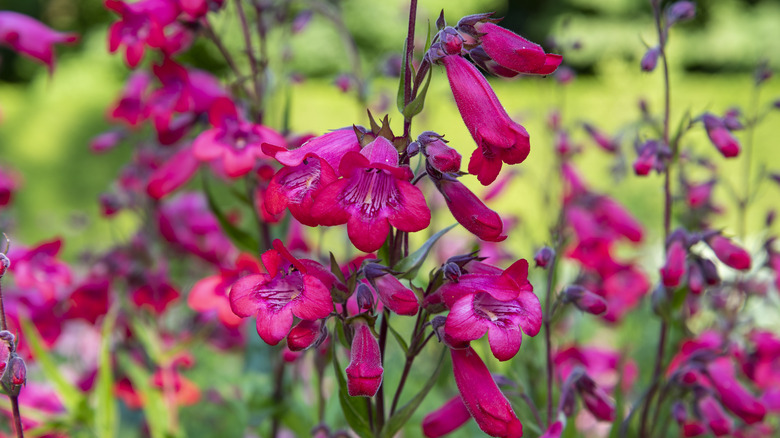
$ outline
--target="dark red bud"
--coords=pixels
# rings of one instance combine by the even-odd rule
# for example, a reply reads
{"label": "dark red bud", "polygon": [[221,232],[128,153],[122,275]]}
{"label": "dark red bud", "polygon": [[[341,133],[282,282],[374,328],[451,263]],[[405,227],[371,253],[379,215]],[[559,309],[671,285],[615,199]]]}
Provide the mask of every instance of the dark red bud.
{"label": "dark red bud", "polygon": [[5,254],[1,253],[0,254],[0,278],[9,269],[11,265],[11,261],[10,260]]}
{"label": "dark red bud", "polygon": [[548,246],[544,246],[538,250],[534,257],[536,267],[547,268],[550,262],[554,259],[555,255],[555,251]]}
{"label": "dark red bud", "polygon": [[27,372],[26,365],[23,359],[18,356],[13,355],[9,361],[8,368],[10,369],[5,372],[10,372],[11,378],[11,383],[14,385],[26,385],[26,376]]}
{"label": "dark red bud", "polygon": [[452,282],[458,282],[458,280],[461,275],[461,271],[459,266],[455,263],[450,262],[445,264],[443,270],[444,275],[446,279]]}
{"label": "dark red bud", "polygon": [[371,289],[368,285],[362,283],[357,286],[356,298],[359,309],[363,311],[373,309],[375,301],[374,299],[374,295]]}

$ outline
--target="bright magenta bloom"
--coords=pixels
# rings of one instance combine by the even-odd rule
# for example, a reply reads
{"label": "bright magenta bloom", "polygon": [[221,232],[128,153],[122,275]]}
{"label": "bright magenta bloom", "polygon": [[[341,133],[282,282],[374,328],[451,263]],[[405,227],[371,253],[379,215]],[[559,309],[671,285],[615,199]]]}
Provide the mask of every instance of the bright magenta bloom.
{"label": "bright magenta bloom", "polygon": [[685,273],[687,252],[681,241],[675,240],[671,244],[667,250],[667,257],[665,265],[661,269],[661,276],[664,286],[671,287],[675,287],[679,285],[682,277]]}
{"label": "bright magenta bloom", "polygon": [[546,54],[542,47],[510,31],[491,22],[477,22],[473,27],[480,33],[479,40],[481,46],[490,58],[502,67],[518,73],[545,75],[553,73],[562,62],[562,55]]}
{"label": "bright magenta bloom", "polygon": [[435,137],[424,143],[423,148],[423,152],[427,158],[428,163],[435,169],[441,173],[456,172],[460,170],[462,156],[456,150],[450,147],[439,137]]}
{"label": "bright magenta bloom", "polygon": [[228,176],[235,179],[250,172],[255,165],[257,159],[267,158],[261,148],[262,143],[267,142],[278,144],[285,144],[283,137],[272,129],[246,121],[240,117],[234,104],[229,98],[221,97],[216,100],[209,111],[209,120],[213,128],[203,132],[193,141],[193,150],[196,157],[202,161],[208,161],[220,159]]}
{"label": "bright magenta bloom", "polygon": [[422,427],[425,437],[430,438],[436,438],[444,436],[450,433],[465,424],[471,417],[470,413],[464,404],[460,396],[455,396],[438,409],[425,416],[422,423]]}
{"label": "bright magenta bloom", "polygon": [[446,69],[450,85],[458,108],[465,124],[477,144],[477,148],[472,155],[468,167],[469,173],[476,175],[483,186],[492,183],[498,175],[503,164],[517,164],[523,162],[530,152],[529,136],[525,128],[511,119],[506,112],[485,78],[473,65],[459,55],[448,55],[439,59]]}
{"label": "bright magenta bloom", "polygon": [[743,387],[736,378],[734,366],[728,357],[720,357],[707,365],[706,371],[710,378],[709,381],[714,387],[715,391],[719,394],[721,401],[726,408],[739,417],[747,424],[752,424],[757,423],[763,420],[766,413],[766,407]]}
{"label": "bright magenta bloom", "polygon": [[464,404],[482,431],[493,437],[519,437],[523,436],[522,425],[513,410],[511,405],[501,392],[492,377],[488,369],[474,350],[470,347],[464,349],[451,349],[451,353],[454,377]]}
{"label": "bright magenta bloom", "polygon": [[294,258],[278,239],[273,242],[274,248],[262,254],[262,261],[268,274],[255,274],[244,277],[234,283],[230,292],[231,308],[236,315],[243,317],[257,315],[256,327],[259,335],[269,345],[276,345],[290,332],[294,316],[306,320],[314,320],[328,316],[333,308],[330,291],[317,276],[314,271],[321,269],[316,262]]}
{"label": "bright magenta bloom", "polygon": [[167,39],[164,28],[175,21],[179,13],[178,6],[174,0],[144,0],[133,3],[128,3],[118,0],[105,0],[105,7],[120,15],[120,21],[113,23],[109,29],[109,51],[114,54],[123,44],[126,48],[126,61],[129,67],[134,68],[139,64],[144,55],[146,46],[159,49],[166,45]]}
{"label": "bright magenta bloom", "polygon": [[349,127],[339,129],[314,138],[306,142],[298,148],[288,150],[287,148],[273,144],[263,144],[262,148],[264,153],[276,159],[282,164],[286,166],[297,166],[303,163],[306,158],[312,156],[317,156],[333,167],[337,168],[344,154],[350,151],[359,152],[361,148],[355,129],[362,130],[362,127]]}
{"label": "bright magenta bloom", "polygon": [[273,215],[281,214],[288,207],[292,216],[303,224],[313,227],[317,226],[318,222],[312,215],[312,208],[315,198],[322,188],[337,180],[338,176],[335,171],[325,160],[308,153],[306,158],[300,164],[293,166],[285,166],[276,173],[271,180],[265,193],[264,202],[265,211]]}
{"label": "bright magenta bloom", "polygon": [[381,365],[381,355],[378,342],[367,325],[363,323],[359,323],[356,327],[350,353],[351,360],[346,369],[348,392],[350,396],[358,396],[373,397],[377,392],[383,380],[383,368]]}
{"label": "bright magenta bloom", "polygon": [[433,179],[436,186],[442,194],[454,218],[466,229],[484,241],[499,242],[505,240],[507,236],[503,234],[503,222],[500,216],[494,211],[490,209],[470,190],[456,179],[448,175],[444,175],[441,179]]}
{"label": "bright magenta bloom", "polygon": [[412,173],[408,166],[399,166],[399,156],[394,146],[385,137],[378,137],[359,152],[350,151],[344,154],[339,166],[339,172],[342,178],[326,186],[315,198],[311,213],[321,225],[332,226],[346,223],[349,238],[356,248],[365,252],[371,252],[379,249],[385,241],[391,225],[401,231],[412,232],[420,231],[429,225],[431,215],[421,190],[410,183]]}
{"label": "bright magenta bloom", "polygon": [[48,66],[49,73],[53,72],[55,61],[53,45],[60,43],[74,43],[78,41],[78,35],[73,33],[62,33],[54,31],[42,23],[29,16],[10,11],[0,11],[0,43],[9,46],[14,50],[27,56],[40,61]]}
{"label": "bright magenta bloom", "polygon": [[716,235],[707,240],[707,244],[711,247],[720,261],[733,268],[739,270],[749,270],[751,266],[751,258],[747,251],[736,245],[728,239],[720,235]]}
{"label": "bright magenta bloom", "polygon": [[157,200],[161,199],[186,183],[196,171],[200,162],[194,157],[191,145],[182,149],[172,156],[158,168],[153,172],[148,181],[146,188],[147,194],[152,198]]}

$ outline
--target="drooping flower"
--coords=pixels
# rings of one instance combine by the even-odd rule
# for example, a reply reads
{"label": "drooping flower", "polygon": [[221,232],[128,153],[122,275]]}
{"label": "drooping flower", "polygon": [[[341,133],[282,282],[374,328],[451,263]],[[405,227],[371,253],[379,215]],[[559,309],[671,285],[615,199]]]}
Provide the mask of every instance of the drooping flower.
{"label": "drooping flower", "polygon": [[128,3],[118,0],[105,0],[105,7],[120,15],[120,21],[113,23],[109,29],[109,52],[114,53],[123,45],[126,49],[125,57],[128,67],[135,68],[143,58],[146,47],[159,49],[165,46],[167,41],[165,27],[174,22],[179,14],[178,6],[175,0],[144,0],[132,3]]}
{"label": "drooping flower", "polygon": [[725,158],[733,158],[740,154],[740,146],[738,141],[733,137],[722,119],[709,113],[705,113],[701,117],[708,136],[713,144]]}
{"label": "drooping flower", "polygon": [[340,179],[323,188],[314,201],[311,214],[322,225],[329,226],[347,224],[348,236],[357,249],[366,252],[372,252],[380,248],[384,242],[391,226],[403,231],[410,232],[420,231],[429,225],[431,215],[422,192],[408,181],[412,178],[412,172],[407,166],[399,166],[399,156],[394,146],[385,137],[378,137],[359,152],[348,152],[344,154],[339,166]]}
{"label": "drooping flower", "polygon": [[490,209],[470,190],[451,175],[446,174],[439,178],[433,178],[434,183],[444,197],[447,205],[456,220],[466,229],[484,241],[499,242],[505,240],[507,236],[503,232],[503,222],[500,216],[494,211]]}
{"label": "drooping flower", "polygon": [[[500,66],[514,72],[528,74],[547,75],[553,73],[562,62],[562,55],[545,53],[542,47],[520,36],[509,30],[497,25],[491,21],[479,21],[472,26],[478,34],[478,40],[482,48],[489,57]],[[458,22],[458,28],[467,17]]]}
{"label": "drooping flower", "polygon": [[19,53],[40,61],[47,65],[50,74],[54,71],[55,60],[53,45],[63,43],[68,44],[77,42],[79,38],[76,33],[63,33],[55,31],[31,17],[12,11],[0,11],[0,43],[8,46]]}
{"label": "drooping flower", "polygon": [[464,122],[476,143],[477,147],[471,157],[468,168],[469,173],[476,175],[483,186],[492,183],[501,171],[502,163],[511,164],[518,164],[524,161],[530,152],[529,136],[525,128],[511,119],[508,115],[485,78],[473,65],[459,55],[446,55],[439,59],[446,69],[450,85],[458,108]]}
{"label": "drooping flower", "polygon": [[198,168],[199,162],[194,156],[192,151],[192,147],[188,146],[183,148],[173,155],[151,174],[146,187],[146,193],[153,199],[159,200],[171,193],[186,183],[192,176]]}
{"label": "drooping flower", "polygon": [[267,158],[261,147],[262,143],[269,142],[276,144],[285,144],[284,139],[271,128],[245,121],[239,114],[232,100],[226,97],[216,99],[209,112],[209,120],[213,128],[203,132],[193,141],[193,150],[196,157],[202,161],[208,161],[220,159],[228,176],[235,179],[246,174],[255,166],[257,159]]}
{"label": "drooping flower", "polygon": [[737,381],[733,364],[729,357],[721,357],[714,360],[707,365],[706,371],[710,378],[709,380],[718,394],[723,405],[730,411],[742,419],[745,423],[750,424],[758,423],[763,420],[766,413],[766,407],[749,392]]}
{"label": "drooping flower", "polygon": [[419,299],[412,290],[406,287],[394,276],[381,268],[375,268],[379,265],[373,264],[369,264],[364,268],[367,278],[374,287],[381,302],[386,307],[395,313],[408,316],[417,314],[419,307]]}
{"label": "drooping flower", "polygon": [[427,131],[420,135],[417,140],[420,145],[429,165],[437,171],[442,173],[457,172],[460,170],[462,156],[454,149],[446,145],[441,136],[433,132]]}
{"label": "drooping flower", "polygon": [[285,337],[291,329],[294,316],[306,320],[315,320],[329,316],[333,306],[329,288],[315,274],[315,270],[322,269],[315,261],[299,260],[292,256],[279,239],[273,242],[273,248],[262,255],[262,262],[268,274],[254,274],[243,277],[234,283],[230,292],[231,309],[237,316],[244,317],[255,315],[257,319],[256,326],[259,336],[268,344],[275,345]]}
{"label": "drooping flower", "polygon": [[422,423],[422,428],[424,436],[428,438],[438,438],[446,435],[457,429],[467,422],[472,417],[459,395],[452,398],[438,409],[426,415]]}
{"label": "drooping flower", "polygon": [[462,349],[451,349],[453,372],[463,403],[482,431],[493,437],[521,437],[523,433],[522,425],[513,410],[511,405],[500,391],[489,371],[481,359],[472,348]]}
{"label": "drooping flower", "polygon": [[746,250],[736,245],[731,241],[729,239],[718,234],[713,236],[707,240],[707,243],[715,253],[718,259],[725,264],[737,270],[749,270],[751,266],[751,258]]}
{"label": "drooping flower", "polygon": [[685,273],[686,261],[687,252],[683,244],[680,240],[676,240],[671,243],[667,249],[666,261],[660,272],[663,284],[667,287],[675,287],[679,285],[682,277]]}
{"label": "drooping flower", "polygon": [[383,368],[381,364],[382,360],[379,345],[370,328],[364,323],[358,323],[355,328],[355,332],[350,351],[350,362],[346,369],[348,392],[350,396],[356,396],[373,397],[377,392],[383,380]]}

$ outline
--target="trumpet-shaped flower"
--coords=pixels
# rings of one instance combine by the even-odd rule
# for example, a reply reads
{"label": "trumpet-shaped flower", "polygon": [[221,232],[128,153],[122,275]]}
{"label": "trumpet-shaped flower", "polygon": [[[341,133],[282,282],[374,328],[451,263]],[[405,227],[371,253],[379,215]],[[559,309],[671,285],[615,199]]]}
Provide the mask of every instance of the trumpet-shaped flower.
{"label": "trumpet-shaped flower", "polygon": [[339,166],[339,172],[343,177],[324,187],[314,200],[311,213],[320,224],[328,226],[346,224],[349,238],[356,248],[365,252],[371,252],[379,249],[384,242],[391,226],[403,231],[410,232],[420,231],[429,225],[431,215],[421,191],[409,182],[412,177],[412,171],[407,167],[398,165],[399,156],[394,146],[385,137],[378,137],[359,152],[350,151],[344,154]]}
{"label": "trumpet-shaped flower", "polygon": [[73,33],[61,33],[53,30],[42,23],[29,16],[10,11],[0,11],[0,44],[4,44],[27,56],[40,61],[47,65],[51,74],[53,72],[55,61],[53,45],[61,43],[74,43],[78,41],[78,35]]}
{"label": "trumpet-shaped flower", "polygon": [[294,316],[304,320],[314,320],[328,316],[333,307],[330,292],[316,274],[317,262],[295,259],[279,240],[274,240],[272,249],[262,254],[262,262],[268,274],[255,274],[244,277],[234,283],[230,292],[230,302],[232,311],[240,317],[257,316],[256,326],[259,336],[269,345],[276,345],[290,332]]}
{"label": "trumpet-shaped flower", "polygon": [[351,359],[349,364],[346,369],[348,392],[350,396],[358,396],[373,397],[377,392],[383,380],[383,371],[381,354],[378,342],[367,325],[363,323],[359,323],[356,328],[350,352]]}

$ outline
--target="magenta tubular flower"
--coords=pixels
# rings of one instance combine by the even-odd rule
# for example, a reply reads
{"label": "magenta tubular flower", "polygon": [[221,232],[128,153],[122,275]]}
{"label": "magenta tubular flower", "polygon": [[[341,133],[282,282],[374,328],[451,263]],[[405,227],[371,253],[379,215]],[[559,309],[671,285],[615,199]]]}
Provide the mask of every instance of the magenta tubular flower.
{"label": "magenta tubular flower", "polygon": [[14,50],[29,57],[40,61],[48,66],[49,74],[53,73],[55,61],[53,45],[61,43],[76,43],[79,38],[77,34],[56,32],[40,22],[26,15],[10,11],[0,11],[0,43],[8,46]]}
{"label": "magenta tubular flower", "polygon": [[520,294],[517,299],[506,301],[500,301],[484,291],[473,294],[465,295],[452,305],[445,324],[445,333],[449,339],[459,345],[480,338],[487,332],[491,351],[496,358],[502,361],[508,360],[515,356],[519,350],[521,344],[523,331],[530,336],[535,336],[541,328],[542,317],[540,304],[536,295],[531,292]]}
{"label": "magenta tubular flower", "polygon": [[661,276],[664,286],[669,287],[675,287],[679,285],[681,280],[685,273],[687,252],[681,241],[675,240],[671,244],[667,250],[666,261],[665,265],[660,270]]}
{"label": "magenta tubular flower", "polygon": [[687,185],[686,188],[686,201],[691,208],[698,208],[706,206],[710,203],[712,196],[712,191],[715,184],[714,180],[702,183]]}
{"label": "magenta tubular flower", "polygon": [[498,388],[489,371],[481,359],[472,348],[462,349],[451,349],[453,372],[463,403],[482,431],[493,437],[504,437],[509,438],[522,437],[523,433],[521,423],[514,412],[510,404]]}
{"label": "magenta tubular flower", "polygon": [[396,278],[391,274],[387,274],[371,279],[374,285],[378,296],[383,305],[395,313],[402,315],[416,315],[419,308],[419,300],[413,291],[406,287]]}
{"label": "magenta tubular flower", "polygon": [[232,311],[240,317],[257,316],[256,326],[258,334],[267,344],[275,345],[290,333],[293,322],[293,316],[306,320],[315,320],[328,316],[333,308],[332,300],[329,289],[316,276],[311,274],[308,266],[292,256],[278,239],[273,242],[274,248],[262,254],[262,260],[268,274],[255,274],[243,277],[234,283],[230,292],[230,302]]}
{"label": "magenta tubular flower", "polygon": [[736,379],[734,367],[730,359],[726,357],[722,357],[710,362],[707,366],[707,371],[711,382],[719,396],[721,403],[730,411],[742,419],[745,423],[750,424],[761,422],[766,414],[766,407],[744,388]]}
{"label": "magenta tubular flower", "polygon": [[737,270],[749,270],[751,266],[751,258],[747,251],[736,245],[728,239],[720,235],[716,235],[706,241],[715,253],[718,259],[725,264]]}
{"label": "magenta tubular flower", "polygon": [[179,13],[178,6],[174,0],[144,0],[132,3],[116,0],[105,0],[106,8],[120,15],[120,21],[113,23],[109,29],[108,39],[110,52],[114,54],[123,44],[126,49],[125,59],[129,67],[135,68],[143,58],[146,46],[159,49],[165,46],[166,42],[165,27],[175,21]]}
{"label": "magenta tubular flower", "polygon": [[447,55],[440,59],[446,69],[450,85],[458,108],[464,122],[476,143],[477,147],[471,157],[468,168],[469,173],[476,175],[483,186],[492,183],[501,171],[502,163],[511,164],[518,164],[524,161],[530,152],[529,136],[525,128],[512,120],[508,115],[485,78],[473,65],[459,55]]}
{"label": "magenta tubular flower", "polygon": [[733,422],[723,410],[719,403],[711,396],[706,396],[698,402],[699,409],[706,421],[708,426],[715,436],[725,436],[731,433],[733,426]]}
{"label": "magenta tubular flower", "polygon": [[438,409],[425,416],[422,423],[422,427],[423,433],[426,438],[438,438],[446,435],[457,429],[467,422],[472,417],[464,404],[460,396],[455,396]]}
{"label": "magenta tubular flower", "polygon": [[540,436],[540,438],[560,438],[563,431],[563,423],[560,421],[556,421],[550,425],[543,435]]}
{"label": "magenta tubular flower", "polygon": [[740,146],[737,140],[733,137],[722,119],[709,113],[705,113],[702,118],[708,137],[712,143],[720,152],[726,158],[732,158],[738,156],[740,152]]}
{"label": "magenta tubular flower", "polygon": [[503,234],[503,223],[501,217],[494,211],[490,209],[470,190],[456,179],[445,174],[441,179],[434,179],[434,183],[444,197],[447,205],[455,219],[466,229],[484,241],[499,242],[505,240],[507,236]]}
{"label": "magenta tubular flower", "polygon": [[519,73],[545,75],[553,73],[562,62],[562,55],[546,54],[542,47],[506,29],[488,21],[475,23],[474,28],[480,33],[479,40],[481,46],[490,58],[502,67]]}
{"label": "magenta tubular flower", "polygon": [[108,112],[108,118],[111,120],[121,120],[131,127],[135,127],[146,117],[145,102],[146,94],[152,79],[150,74],[144,70],[139,70],[130,75],[119,99]]}
{"label": "magenta tubular flower", "polygon": [[412,232],[419,231],[429,226],[431,215],[421,190],[410,183],[412,172],[407,166],[398,167],[399,156],[394,146],[385,137],[379,137],[358,152],[346,152],[338,167],[342,178],[324,187],[315,199],[311,214],[320,224],[328,226],[347,224],[348,237],[356,248],[365,252],[372,252],[379,249],[385,241],[391,225],[401,231]]}
{"label": "magenta tubular flower", "polygon": [[220,273],[199,280],[192,288],[188,296],[188,305],[197,312],[204,313],[215,313],[220,322],[226,326],[233,328],[238,327],[241,323],[242,319],[232,312],[228,296],[230,288],[234,282],[244,275],[259,274],[263,271],[260,262],[250,255],[242,253],[237,258],[234,266],[220,268]]}
{"label": "magenta tubular flower", "polygon": [[293,327],[287,336],[287,345],[290,350],[294,352],[306,350],[308,348],[317,340],[321,333],[321,325],[319,321],[315,320],[302,320]]}
{"label": "magenta tubular flower", "polygon": [[264,126],[248,122],[239,116],[234,103],[229,98],[223,97],[215,101],[209,113],[209,119],[213,128],[203,132],[193,142],[194,155],[201,161],[208,161],[220,159],[228,176],[235,179],[250,172],[256,163],[256,159],[268,158],[262,151],[261,146],[263,142],[270,142],[278,144],[285,144],[282,136],[271,129]]}
{"label": "magenta tubular flower", "polygon": [[576,387],[585,406],[597,419],[604,421],[613,421],[615,416],[615,407],[614,403],[609,397],[603,389],[599,387],[593,379],[588,374],[584,374],[576,381]]}
{"label": "magenta tubular flower", "polygon": [[71,294],[68,301],[68,308],[65,314],[66,319],[82,319],[94,325],[100,316],[105,315],[109,309],[110,278],[103,276],[99,277],[95,276],[87,279],[74,290]]}
{"label": "magenta tubular flower", "polygon": [[605,299],[581,286],[575,285],[566,288],[563,292],[563,296],[565,301],[573,303],[581,311],[595,315],[603,315],[607,310],[607,302]]}
{"label": "magenta tubular flower", "polygon": [[318,223],[311,213],[314,200],[323,187],[337,180],[338,176],[331,166],[324,160],[309,153],[306,158],[299,165],[283,167],[273,176],[265,192],[264,203],[265,210],[272,215],[278,215],[288,208],[293,217],[305,225],[316,227]]}
{"label": "magenta tubular flower", "polygon": [[186,183],[190,179],[197,169],[200,162],[195,158],[192,151],[192,147],[187,147],[180,150],[154,171],[150,177],[146,187],[147,194],[153,199],[157,200],[161,199]]}
{"label": "magenta tubular flower", "polygon": [[481,292],[485,292],[500,301],[509,301],[517,299],[521,294],[533,294],[533,286],[527,281],[528,269],[528,262],[521,258],[505,270],[482,263],[476,264],[472,262],[467,265],[469,273],[460,276],[457,282],[447,282],[434,293],[426,297],[426,304],[435,301],[444,302],[447,307],[452,307],[457,301],[465,296]]}
{"label": "magenta tubular flower", "polygon": [[349,127],[338,129],[314,138],[306,142],[298,148],[288,150],[287,148],[274,144],[267,143],[262,145],[263,152],[269,156],[274,158],[282,164],[286,166],[299,166],[308,156],[316,156],[337,168],[343,156],[349,151],[360,152],[361,147],[355,131],[355,129],[362,130],[361,127],[354,128]]}
{"label": "magenta tubular flower", "polygon": [[6,257],[14,262],[10,267],[10,271],[14,274],[15,285],[19,288],[34,291],[36,298],[46,303],[54,302],[64,297],[72,282],[72,277],[70,269],[67,264],[57,259],[62,246],[62,240],[58,238],[53,240],[44,242],[33,248],[28,249],[20,246],[12,247]]}
{"label": "magenta tubular flower", "polygon": [[383,380],[383,368],[381,364],[381,355],[378,342],[367,325],[363,323],[359,323],[356,328],[350,352],[351,359],[349,364],[346,369],[348,392],[350,396],[356,396],[373,397],[377,392]]}

